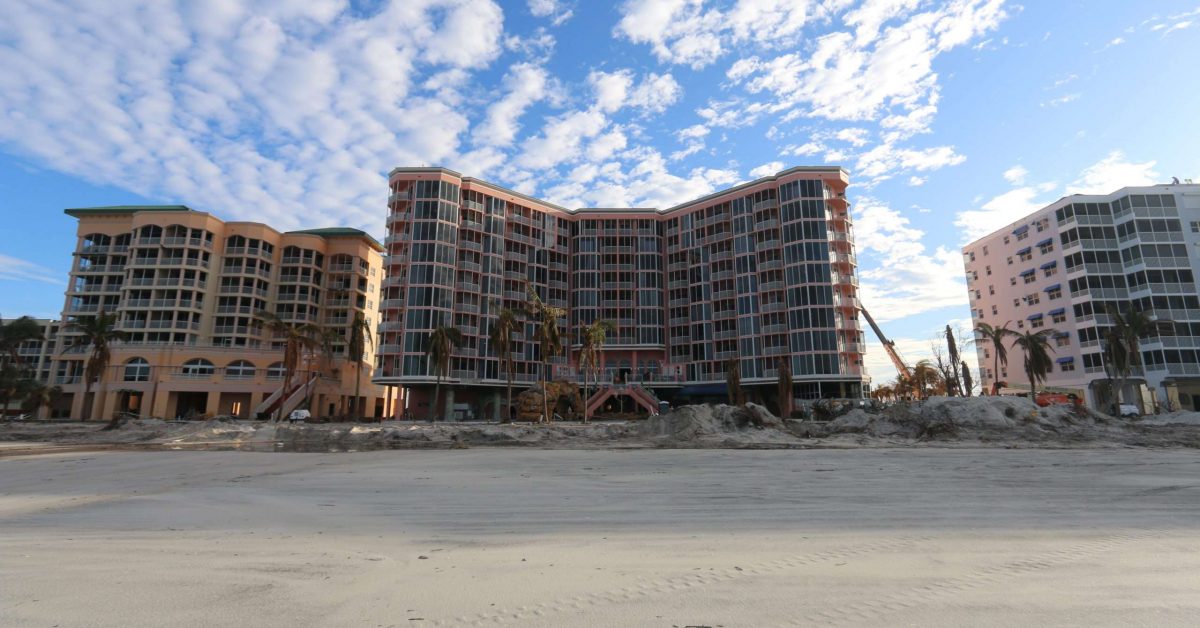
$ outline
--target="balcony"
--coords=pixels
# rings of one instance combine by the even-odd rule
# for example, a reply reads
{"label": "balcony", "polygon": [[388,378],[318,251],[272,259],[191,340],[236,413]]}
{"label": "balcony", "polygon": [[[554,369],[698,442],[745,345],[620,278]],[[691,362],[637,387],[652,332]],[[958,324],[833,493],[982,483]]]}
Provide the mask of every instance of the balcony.
{"label": "balcony", "polygon": [[759,288],[763,291],[772,291],[781,290],[785,288],[785,283],[782,281],[771,281],[760,283]]}
{"label": "balcony", "polygon": [[459,282],[456,284],[456,288],[461,291],[472,293],[479,293],[481,289],[480,284],[473,283],[467,282]]}
{"label": "balcony", "polygon": [[767,334],[772,334],[787,333],[789,330],[789,326],[785,324],[773,324],[762,327],[762,333]]}
{"label": "balcony", "polygon": [[403,299],[386,299],[380,302],[380,309],[397,309],[405,307],[405,303]]}
{"label": "balcony", "polygon": [[766,220],[758,221],[756,224],[756,230],[779,229],[780,223],[778,219],[768,219]]}
{"label": "balcony", "polygon": [[761,304],[760,309],[762,312],[766,313],[783,311],[787,309],[787,304],[782,301],[778,301],[774,302],[770,302]]}

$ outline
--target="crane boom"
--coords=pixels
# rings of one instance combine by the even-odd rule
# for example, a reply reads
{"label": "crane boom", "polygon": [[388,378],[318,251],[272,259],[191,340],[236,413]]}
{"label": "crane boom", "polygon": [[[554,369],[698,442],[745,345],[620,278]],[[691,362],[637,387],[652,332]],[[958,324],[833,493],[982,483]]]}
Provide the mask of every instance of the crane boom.
{"label": "crane boom", "polygon": [[860,305],[859,309],[864,315],[876,335],[879,339],[897,371],[900,377],[906,380],[911,378],[912,373],[908,366],[903,361],[895,347],[894,341],[888,340],[884,333],[866,309],[866,308]]}

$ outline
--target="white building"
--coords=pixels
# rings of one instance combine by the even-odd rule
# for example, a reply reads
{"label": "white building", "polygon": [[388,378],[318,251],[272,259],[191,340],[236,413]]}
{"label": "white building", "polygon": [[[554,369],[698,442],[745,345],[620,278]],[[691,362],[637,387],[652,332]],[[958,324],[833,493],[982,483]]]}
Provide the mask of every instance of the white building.
{"label": "white building", "polygon": [[[1200,409],[1200,299],[1195,278],[1200,271],[1200,184],[1175,184],[1123,188],[1107,195],[1075,195],[1063,198],[962,248],[974,324],[1006,325],[1017,332],[1052,328],[1058,331],[1052,344],[1055,367],[1045,383],[1049,389],[1077,393],[1095,407],[1107,409],[1111,401],[1101,347],[1110,303],[1122,313],[1133,308],[1173,322],[1175,335],[1144,339],[1141,345],[1144,369],[1137,369],[1126,391],[1141,392],[1146,412],[1169,402],[1174,408]],[[976,343],[983,384],[986,390],[998,379],[1019,392],[1028,390],[1021,349],[1009,348],[1008,365],[995,374],[993,349],[986,341]]]}

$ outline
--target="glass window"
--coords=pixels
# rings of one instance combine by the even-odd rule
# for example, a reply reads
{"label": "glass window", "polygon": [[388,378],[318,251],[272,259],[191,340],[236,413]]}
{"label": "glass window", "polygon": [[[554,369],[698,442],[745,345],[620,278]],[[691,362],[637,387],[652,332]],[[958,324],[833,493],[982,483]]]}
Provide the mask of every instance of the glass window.
{"label": "glass window", "polygon": [[150,370],[150,365],[145,359],[138,357],[130,360],[126,363],[124,371],[124,381],[129,382],[143,382],[149,380]]}

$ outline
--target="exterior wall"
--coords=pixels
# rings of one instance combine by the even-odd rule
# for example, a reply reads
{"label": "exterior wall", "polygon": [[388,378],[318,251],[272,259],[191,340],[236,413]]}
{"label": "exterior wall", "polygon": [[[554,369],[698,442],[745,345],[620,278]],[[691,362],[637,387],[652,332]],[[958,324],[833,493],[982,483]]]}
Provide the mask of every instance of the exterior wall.
{"label": "exterior wall", "polygon": [[[659,387],[724,381],[728,359],[739,359],[744,384],[775,383],[778,360],[789,360],[799,396],[822,396],[822,385],[837,388],[823,395],[859,396],[864,379],[852,226],[844,193],[848,180],[841,168],[796,168],[666,210],[628,208],[570,210],[441,168],[401,168],[391,172],[388,227],[388,277],[384,289],[380,371],[375,382],[405,386],[430,385],[436,378],[424,355],[424,343],[434,326],[455,325],[465,336],[464,346],[455,351],[448,379],[454,386],[497,386],[504,380],[496,355],[488,348],[487,333],[501,308],[524,309],[527,288],[568,313],[560,322],[571,349],[555,360],[555,378],[578,378],[577,353],[582,329],[599,318],[615,324],[602,357],[607,377],[619,374]],[[525,322],[514,346],[516,382],[535,382],[541,367],[532,323]]]}
{"label": "exterior wall", "polygon": [[[1046,386],[1084,394],[1091,404],[1108,406],[1109,400],[1097,386],[1108,379],[1102,357],[1104,330],[1110,326],[1109,305],[1123,312],[1133,308],[1174,323],[1174,335],[1149,338],[1140,343],[1145,370],[1139,368],[1127,393],[1132,394],[1145,383],[1160,404],[1171,400],[1173,407],[1197,408],[1200,392],[1200,316],[1195,277],[1200,270],[1200,185],[1172,185],[1125,188],[1108,195],[1066,197],[963,248],[973,320],[998,325],[1009,322],[1016,331],[1051,327],[1062,333],[1054,343],[1056,364]],[[990,387],[997,378],[1015,388],[1028,389],[1020,349],[1009,349],[1008,368],[996,375],[992,348],[981,342],[978,349],[984,387]],[[1048,291],[1057,284],[1060,292]]]}
{"label": "exterior wall", "polygon": [[[278,373],[268,374],[270,367],[282,359],[283,341],[267,332],[256,314],[267,310],[292,323],[312,323],[337,333],[332,348],[336,373],[321,380],[312,410],[315,415],[331,415],[324,398],[332,398],[338,414],[353,394],[355,373],[360,370],[366,414],[372,414],[384,391],[370,382],[374,361],[372,344],[358,370],[345,361],[347,329],[356,314],[365,318],[374,334],[379,320],[377,297],[383,277],[382,247],[360,231],[336,229],[281,233],[260,223],[224,222],[210,215],[185,208],[138,207],[67,210],[79,219],[78,240],[63,312],[64,327],[52,379],[73,396],[73,417],[107,418],[124,403],[116,401],[116,391],[144,391],[138,410],[156,416],[175,416],[173,401],[181,393],[211,391],[201,415],[228,411],[239,400],[239,414],[249,416],[254,405],[280,387]],[[117,326],[129,339],[114,346],[111,367],[95,387],[95,415],[90,400],[83,399],[82,375],[88,348],[71,346],[76,335],[66,325],[102,311],[119,315]],[[127,378],[125,364],[145,360],[148,379]]]}

